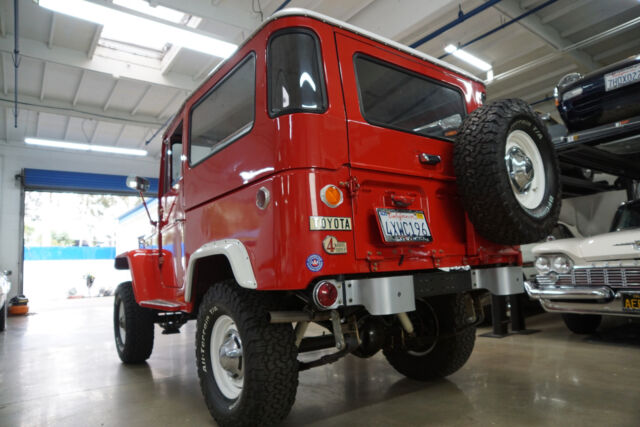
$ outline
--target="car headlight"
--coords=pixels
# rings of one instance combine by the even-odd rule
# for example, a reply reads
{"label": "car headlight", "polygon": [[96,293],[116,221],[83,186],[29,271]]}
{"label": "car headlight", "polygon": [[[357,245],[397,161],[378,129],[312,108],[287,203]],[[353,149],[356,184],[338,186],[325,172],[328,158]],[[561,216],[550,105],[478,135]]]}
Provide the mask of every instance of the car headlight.
{"label": "car headlight", "polygon": [[568,257],[564,255],[558,255],[554,256],[551,264],[551,270],[556,272],[560,274],[566,274],[570,272],[573,266],[572,260]]}
{"label": "car headlight", "polygon": [[551,270],[550,262],[549,258],[548,258],[544,256],[540,256],[536,258],[534,265],[536,269],[539,274],[544,275],[548,274]]}

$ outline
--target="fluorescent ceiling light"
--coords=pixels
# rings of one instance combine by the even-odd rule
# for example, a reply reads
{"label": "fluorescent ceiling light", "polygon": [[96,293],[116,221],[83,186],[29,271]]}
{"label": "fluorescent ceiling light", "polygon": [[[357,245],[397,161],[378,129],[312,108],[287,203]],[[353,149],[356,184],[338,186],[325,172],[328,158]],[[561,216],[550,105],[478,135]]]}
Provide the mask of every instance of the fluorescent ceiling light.
{"label": "fluorescent ceiling light", "polygon": [[486,80],[487,82],[491,82],[494,78],[494,73],[492,69],[491,69],[487,71]]}
{"label": "fluorescent ceiling light", "polygon": [[452,45],[447,45],[445,48],[445,52],[449,53],[483,71],[488,71],[493,68],[490,64],[463,50],[459,49]]}
{"label": "fluorescent ceiling light", "polygon": [[39,5],[50,10],[77,18],[103,25],[108,33],[122,35],[116,39],[122,41],[123,37],[133,44],[144,44],[163,45],[167,43],[223,58],[228,57],[237,49],[237,45],[230,43],[183,28],[134,15],[109,7],[83,0],[39,0]]}
{"label": "fluorescent ceiling light", "polygon": [[146,156],[148,151],[137,149],[133,149],[109,146],[105,146],[71,142],[34,138],[25,138],[25,143],[31,145],[44,146],[44,147],[68,149],[82,151],[100,152],[104,153],[119,154],[137,156]]}

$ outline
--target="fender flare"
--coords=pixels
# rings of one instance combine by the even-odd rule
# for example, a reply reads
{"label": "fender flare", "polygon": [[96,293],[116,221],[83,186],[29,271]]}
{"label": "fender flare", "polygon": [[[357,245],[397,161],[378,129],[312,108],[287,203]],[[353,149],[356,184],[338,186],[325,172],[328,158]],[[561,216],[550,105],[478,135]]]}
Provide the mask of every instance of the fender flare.
{"label": "fender flare", "polygon": [[185,292],[185,302],[191,302],[193,283],[193,276],[195,269],[196,262],[200,259],[214,255],[224,255],[228,260],[232,269],[235,279],[242,288],[257,289],[257,283],[248,253],[243,243],[236,239],[225,239],[206,243],[196,250],[190,257],[187,268]]}

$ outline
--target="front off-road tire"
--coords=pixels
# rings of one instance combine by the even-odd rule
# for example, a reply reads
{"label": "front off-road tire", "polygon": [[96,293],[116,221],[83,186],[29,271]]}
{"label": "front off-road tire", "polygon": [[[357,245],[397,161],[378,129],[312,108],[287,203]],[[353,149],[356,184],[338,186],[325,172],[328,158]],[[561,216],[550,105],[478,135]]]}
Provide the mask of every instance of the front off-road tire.
{"label": "front off-road tire", "polygon": [[475,326],[464,325],[465,307],[463,294],[432,297],[425,301],[416,301],[416,311],[408,314],[414,326],[418,341],[414,343],[407,339],[402,339],[399,335],[394,336],[393,343],[385,348],[383,352],[389,363],[400,373],[410,378],[423,381],[436,379],[448,376],[456,372],[467,362],[474,348],[476,332]]}
{"label": "front off-road tire", "polygon": [[136,302],[131,282],[123,282],[117,288],[114,294],[114,332],[117,352],[123,363],[141,363],[147,360],[152,353],[154,340],[154,314],[153,310],[139,306]]}
{"label": "front off-road tire", "polygon": [[602,320],[602,316],[598,315],[563,313],[562,316],[564,322],[567,328],[574,333],[579,334],[590,334],[596,331]]}
{"label": "front off-road tire", "polygon": [[242,289],[233,279],[215,284],[205,294],[199,308],[196,338],[196,361],[201,388],[207,407],[219,426],[266,426],[278,424],[289,412],[294,402],[298,383],[298,365],[294,331],[290,324],[273,324],[269,322],[267,293]]}
{"label": "front off-road tire", "polygon": [[551,233],[558,220],[560,205],[559,167],[553,144],[545,126],[538,116],[526,102],[518,99],[506,99],[478,108],[466,118],[459,132],[454,151],[454,165],[458,188],[465,209],[476,230],[484,237],[496,243],[512,245],[530,243],[542,240]]}

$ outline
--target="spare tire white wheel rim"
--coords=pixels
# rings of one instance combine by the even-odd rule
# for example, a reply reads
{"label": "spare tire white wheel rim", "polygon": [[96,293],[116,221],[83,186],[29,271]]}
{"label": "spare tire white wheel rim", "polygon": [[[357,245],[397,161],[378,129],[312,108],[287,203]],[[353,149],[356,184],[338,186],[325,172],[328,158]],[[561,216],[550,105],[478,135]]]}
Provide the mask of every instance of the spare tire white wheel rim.
{"label": "spare tire white wheel rim", "polygon": [[215,322],[212,328],[210,340],[210,350],[211,364],[214,378],[221,393],[228,399],[236,399],[241,394],[243,386],[243,372],[244,366],[242,342],[235,323],[232,318],[226,315],[221,315]]}
{"label": "spare tire white wheel rim", "polygon": [[508,135],[505,147],[505,161],[512,191],[516,199],[521,206],[527,209],[532,210],[536,208],[541,204],[545,194],[546,186],[545,174],[543,160],[536,144],[533,140],[526,132],[519,130],[515,130]]}

